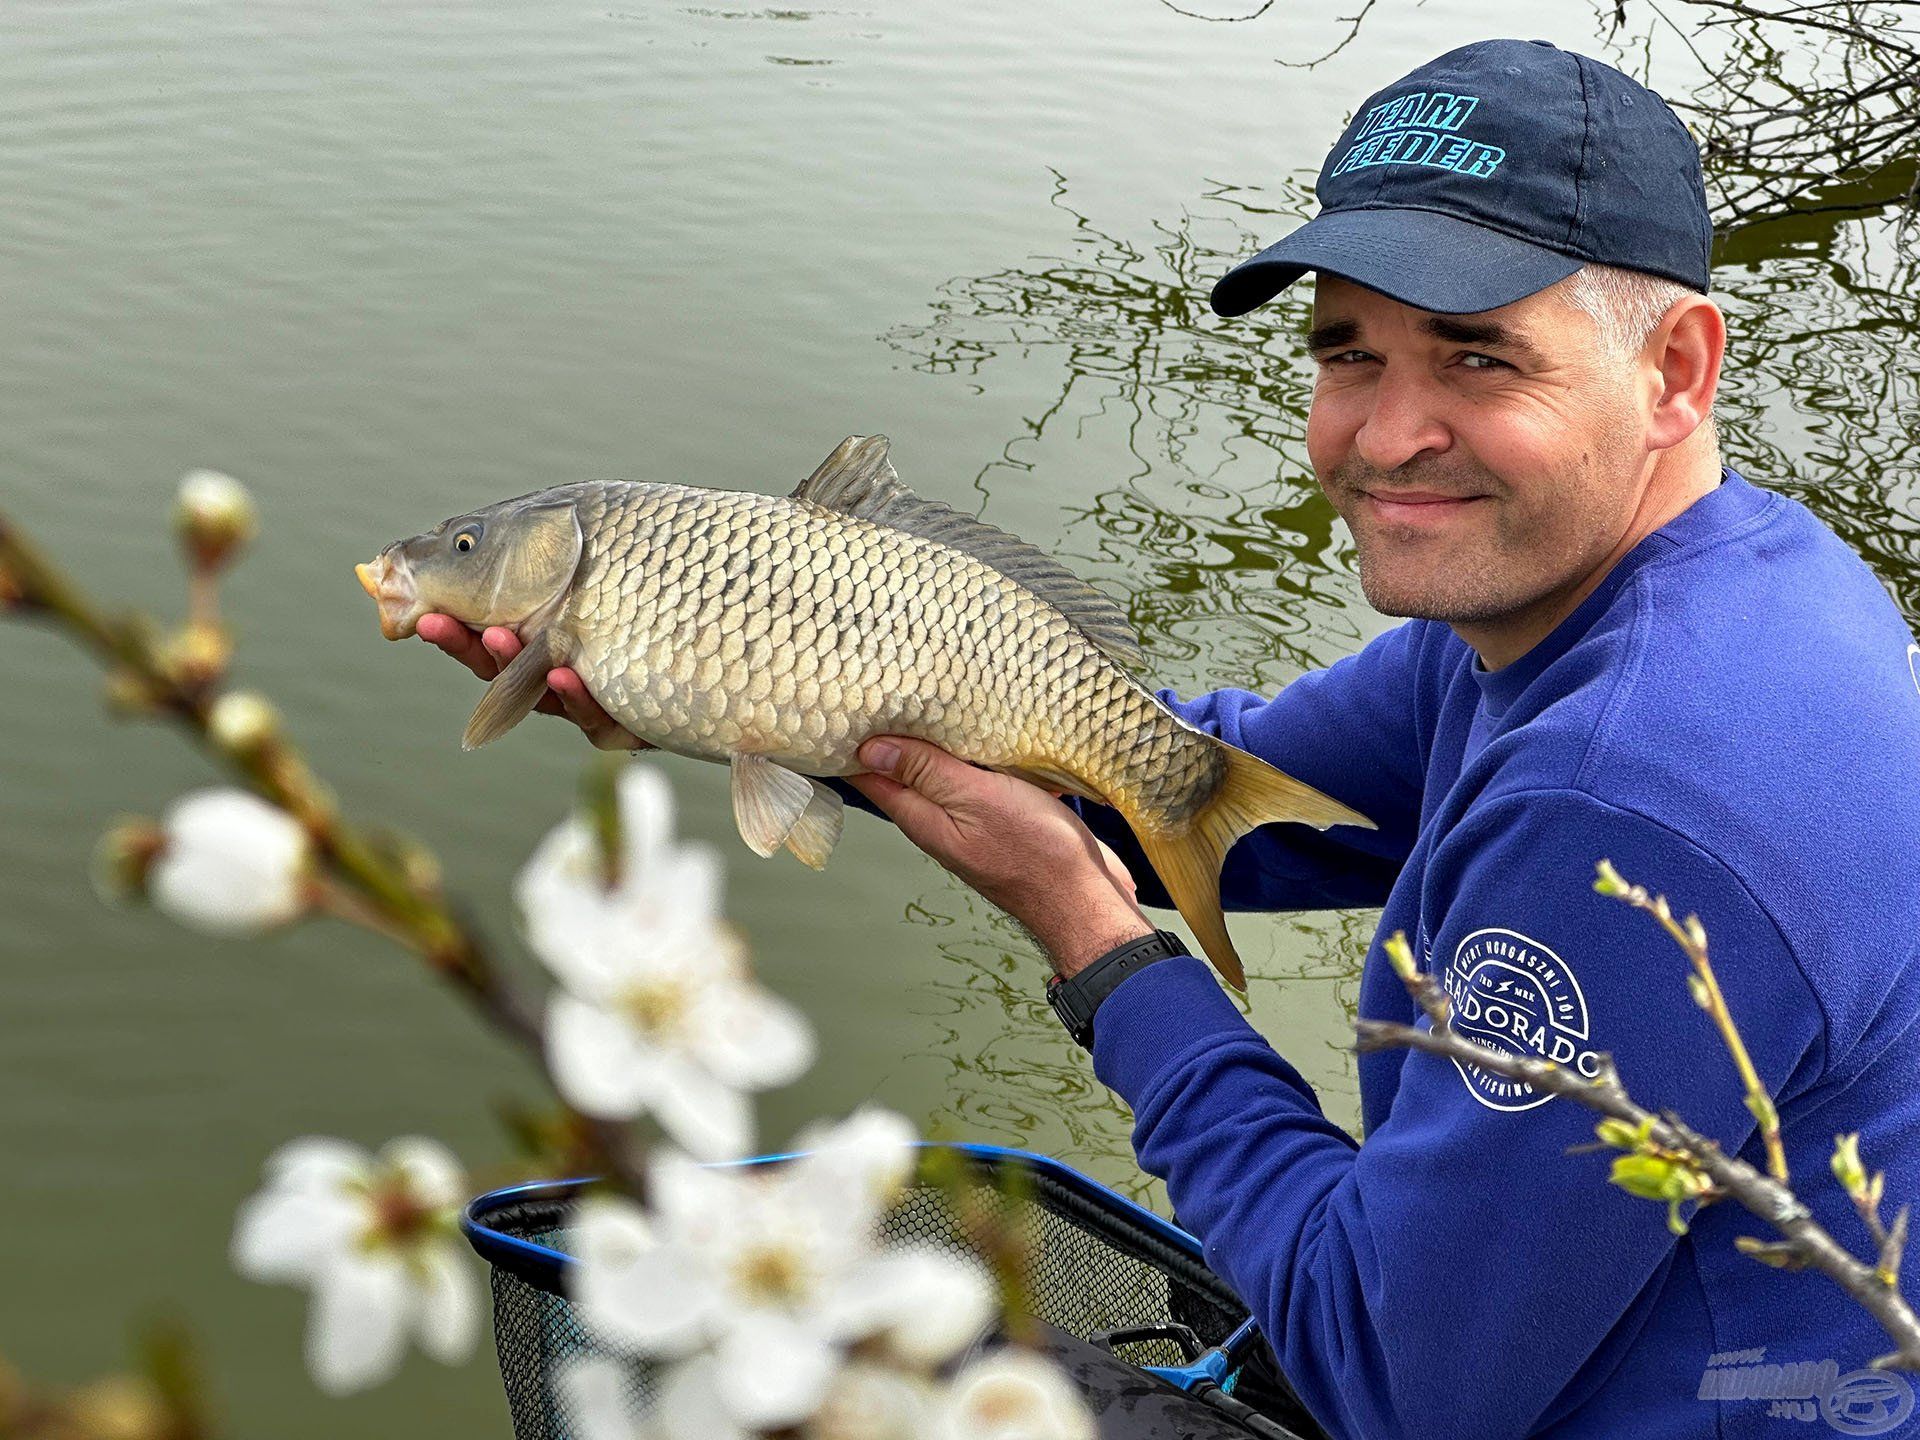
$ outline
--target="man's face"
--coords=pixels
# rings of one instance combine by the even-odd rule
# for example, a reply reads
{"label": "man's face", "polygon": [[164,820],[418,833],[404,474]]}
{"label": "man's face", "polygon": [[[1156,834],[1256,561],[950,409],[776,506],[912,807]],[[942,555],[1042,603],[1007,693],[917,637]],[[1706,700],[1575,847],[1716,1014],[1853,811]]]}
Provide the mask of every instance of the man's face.
{"label": "man's face", "polygon": [[1495,621],[1570,592],[1608,560],[1626,533],[1645,486],[1647,399],[1637,358],[1610,353],[1595,322],[1548,290],[1499,309],[1458,317],[1422,311],[1333,276],[1317,278],[1310,348],[1319,370],[1308,422],[1308,452],[1318,480],[1355,538],[1363,591],[1381,613],[1461,623]]}

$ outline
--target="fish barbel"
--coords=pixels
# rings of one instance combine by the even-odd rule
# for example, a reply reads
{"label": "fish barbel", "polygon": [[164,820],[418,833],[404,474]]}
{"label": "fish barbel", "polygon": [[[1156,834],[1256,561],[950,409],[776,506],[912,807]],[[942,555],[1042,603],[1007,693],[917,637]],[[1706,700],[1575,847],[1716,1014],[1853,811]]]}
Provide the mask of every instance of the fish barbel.
{"label": "fish barbel", "polygon": [[840,836],[842,800],[816,777],[858,773],[857,746],[876,733],[920,737],[970,761],[1115,807],[1128,822],[1173,900],[1223,977],[1242,989],[1245,979],[1222,917],[1217,876],[1230,846],[1260,823],[1371,826],[1359,813],[1180,719],[1134,676],[1140,648],[1120,607],[1032,545],[908,490],[893,472],[885,436],[852,436],[787,498],[663,483],[599,481],[560,485],[452,518],[429,533],[391,544],[355,573],[378,604],[383,634],[403,639],[426,612],[445,612],[474,628],[501,624],[516,630],[524,648],[489,685],[462,737],[469,750],[500,736],[534,707],[554,666],[572,666],[598,703],[627,730],[662,749],[731,765],[734,814],[744,841],[763,857],[784,848],[819,869]]}

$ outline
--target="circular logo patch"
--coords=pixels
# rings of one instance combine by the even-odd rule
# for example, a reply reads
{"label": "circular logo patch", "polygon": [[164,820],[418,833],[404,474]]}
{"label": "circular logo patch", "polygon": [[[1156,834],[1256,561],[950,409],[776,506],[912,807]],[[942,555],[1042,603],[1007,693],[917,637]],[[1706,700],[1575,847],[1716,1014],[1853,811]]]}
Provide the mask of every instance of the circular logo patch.
{"label": "circular logo patch", "polygon": [[1822,1413],[1830,1427],[1846,1435],[1866,1436],[1884,1434],[1905,1422],[1915,1411],[1915,1395],[1907,1378],[1893,1373],[1862,1369],[1841,1377],[1829,1393],[1821,1397]]}
{"label": "circular logo patch", "polygon": [[[1599,1053],[1588,1047],[1589,1017],[1582,991],[1569,966],[1549,948],[1513,930],[1488,927],[1465,936],[1442,980],[1452,1006],[1453,1029],[1490,1048],[1547,1059],[1591,1079],[1599,1073]],[[1551,1097],[1530,1085],[1506,1079],[1480,1067],[1454,1062],[1474,1099],[1494,1110],[1523,1111],[1545,1103]]]}

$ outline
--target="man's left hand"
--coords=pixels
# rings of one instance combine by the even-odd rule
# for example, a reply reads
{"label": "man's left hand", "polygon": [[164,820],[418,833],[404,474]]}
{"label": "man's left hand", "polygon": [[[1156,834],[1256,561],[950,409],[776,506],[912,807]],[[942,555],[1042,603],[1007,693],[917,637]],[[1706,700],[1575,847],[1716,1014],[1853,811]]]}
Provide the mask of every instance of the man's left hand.
{"label": "man's left hand", "polygon": [[1037,938],[1058,973],[1069,976],[1115,946],[1154,930],[1136,903],[1133,879],[1117,856],[1059,799],[1023,780],[975,767],[926,742],[906,737],[874,737],[861,746],[858,759],[873,772],[849,776],[847,781],[887,814],[910,840],[985,898],[1009,913]]}

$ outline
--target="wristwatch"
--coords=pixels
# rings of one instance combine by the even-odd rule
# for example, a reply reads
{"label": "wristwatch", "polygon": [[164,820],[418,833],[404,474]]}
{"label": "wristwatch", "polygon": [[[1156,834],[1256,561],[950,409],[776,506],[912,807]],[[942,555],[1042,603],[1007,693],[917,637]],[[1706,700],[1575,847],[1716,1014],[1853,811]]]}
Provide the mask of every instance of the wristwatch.
{"label": "wristwatch", "polygon": [[1180,938],[1166,931],[1157,931],[1127,942],[1105,953],[1070,977],[1055,976],[1047,982],[1047,1001],[1073,1040],[1090,1051],[1094,1037],[1093,1020],[1099,1005],[1129,976],[1159,960],[1190,953]]}

